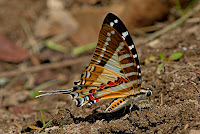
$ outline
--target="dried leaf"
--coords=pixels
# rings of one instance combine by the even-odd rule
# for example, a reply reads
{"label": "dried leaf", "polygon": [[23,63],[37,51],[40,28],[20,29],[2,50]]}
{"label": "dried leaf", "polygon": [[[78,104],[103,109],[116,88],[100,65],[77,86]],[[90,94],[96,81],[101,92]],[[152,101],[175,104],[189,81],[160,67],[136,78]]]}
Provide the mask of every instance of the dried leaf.
{"label": "dried leaf", "polygon": [[42,128],[35,126],[29,126],[29,128],[36,130],[40,130]]}
{"label": "dried leaf", "polygon": [[11,42],[9,39],[4,36],[0,36],[0,60],[10,62],[16,63],[21,62],[28,58],[28,52],[26,50],[19,47],[14,44],[16,43]]}
{"label": "dried leaf", "polygon": [[16,115],[19,114],[29,114],[33,112],[34,112],[34,110],[31,106],[27,104],[25,104],[21,105],[23,104],[15,106],[9,108],[9,111],[14,114]]}
{"label": "dried leaf", "polygon": [[36,23],[35,28],[35,35],[39,37],[44,38],[52,36],[61,34],[66,36],[66,38],[75,32],[78,28],[78,24],[77,22],[69,12],[65,10],[48,10],[41,16],[40,17]]}
{"label": "dried leaf", "polygon": [[147,64],[151,61],[155,61],[156,59],[156,57],[155,56],[151,56],[149,57],[144,60],[145,62],[145,64]]}

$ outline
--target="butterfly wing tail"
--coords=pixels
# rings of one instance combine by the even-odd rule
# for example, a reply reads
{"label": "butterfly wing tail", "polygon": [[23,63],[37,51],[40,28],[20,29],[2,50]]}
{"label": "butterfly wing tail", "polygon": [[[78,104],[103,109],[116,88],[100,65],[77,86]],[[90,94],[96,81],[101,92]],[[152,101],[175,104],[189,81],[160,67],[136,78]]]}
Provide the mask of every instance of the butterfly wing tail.
{"label": "butterfly wing tail", "polygon": [[70,94],[71,93],[73,89],[69,89],[67,90],[53,90],[43,91],[39,91],[39,93],[43,93],[45,94],[41,94],[35,97],[37,98],[50,95],[63,94]]}

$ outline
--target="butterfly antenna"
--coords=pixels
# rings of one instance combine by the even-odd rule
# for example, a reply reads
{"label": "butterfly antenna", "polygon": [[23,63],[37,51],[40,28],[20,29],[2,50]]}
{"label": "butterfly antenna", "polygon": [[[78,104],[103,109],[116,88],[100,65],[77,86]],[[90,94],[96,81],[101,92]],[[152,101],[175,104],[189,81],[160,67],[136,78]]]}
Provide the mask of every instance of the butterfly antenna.
{"label": "butterfly antenna", "polygon": [[40,97],[52,95],[61,94],[70,94],[73,90],[74,89],[69,89],[67,90],[49,90],[45,91],[41,90],[43,91],[37,91],[40,93],[44,93],[44,94],[39,95],[34,98],[39,98]]}

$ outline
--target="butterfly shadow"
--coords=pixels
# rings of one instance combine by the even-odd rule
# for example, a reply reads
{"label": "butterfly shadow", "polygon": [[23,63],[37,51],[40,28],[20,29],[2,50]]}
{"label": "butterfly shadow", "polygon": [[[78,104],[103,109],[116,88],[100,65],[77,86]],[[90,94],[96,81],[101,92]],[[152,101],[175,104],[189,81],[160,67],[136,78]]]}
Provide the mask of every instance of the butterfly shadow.
{"label": "butterfly shadow", "polygon": [[130,112],[130,110],[129,107],[125,107],[115,112],[109,113],[100,113],[96,110],[97,109],[93,110],[93,113],[84,118],[80,117],[77,118],[75,117],[71,114],[71,118],[73,118],[74,123],[78,124],[78,123],[86,121],[86,122],[93,123],[97,121],[98,120],[102,120],[102,119],[109,122],[109,121],[114,120],[115,120],[119,119],[127,114],[131,114],[131,112],[132,111],[136,110],[138,110],[138,107],[137,106],[133,106],[131,110]]}

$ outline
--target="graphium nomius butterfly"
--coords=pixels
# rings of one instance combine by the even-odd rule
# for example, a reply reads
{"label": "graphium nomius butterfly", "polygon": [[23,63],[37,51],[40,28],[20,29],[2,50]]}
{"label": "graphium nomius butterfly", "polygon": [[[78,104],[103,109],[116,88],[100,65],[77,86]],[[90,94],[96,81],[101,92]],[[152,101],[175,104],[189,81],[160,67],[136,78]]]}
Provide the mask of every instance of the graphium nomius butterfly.
{"label": "graphium nomius butterfly", "polygon": [[110,106],[104,111],[107,113],[113,112],[118,110],[129,104],[136,104],[140,101],[148,100],[146,98],[152,94],[151,89],[147,88],[141,88],[141,72],[137,52],[135,46],[129,33],[127,29],[123,23],[118,17],[111,13],[108,13],[104,20],[102,27],[100,31],[99,38],[96,49],[89,65],[81,76],[81,80],[74,82],[73,89],[63,90],[59,90],[39,91],[46,94],[37,95],[39,97],[48,95],[61,94],[69,94],[76,101],[76,105],[79,107],[87,104],[91,105],[101,100],[113,98],[114,99]]}

